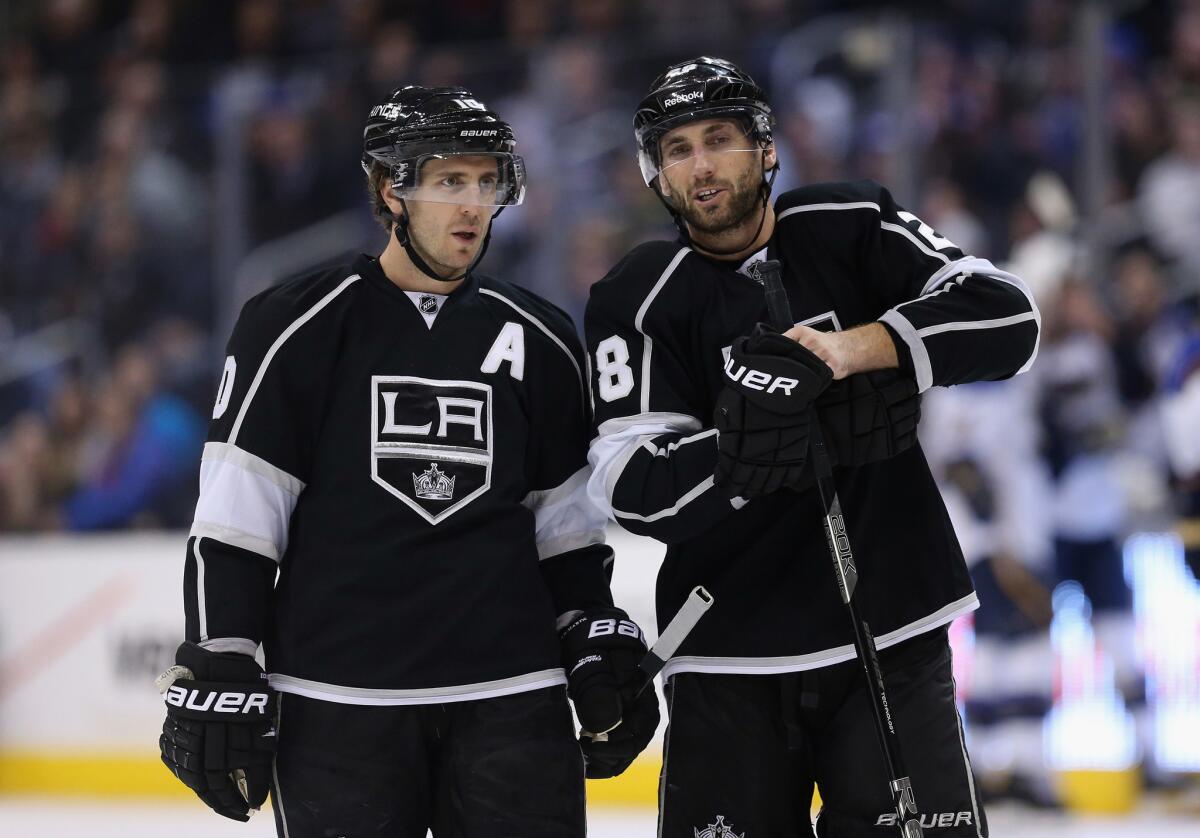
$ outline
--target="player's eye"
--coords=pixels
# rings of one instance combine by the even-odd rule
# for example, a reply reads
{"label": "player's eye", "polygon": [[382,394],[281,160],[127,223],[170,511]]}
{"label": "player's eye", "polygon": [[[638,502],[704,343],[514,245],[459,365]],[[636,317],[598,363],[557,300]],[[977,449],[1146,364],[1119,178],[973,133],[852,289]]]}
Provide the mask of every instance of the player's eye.
{"label": "player's eye", "polygon": [[439,185],[448,188],[455,188],[462,185],[462,179],[456,175],[449,175],[442,178],[438,181]]}
{"label": "player's eye", "polygon": [[690,153],[690,147],[682,144],[678,144],[669,148],[667,152],[667,158],[674,160],[680,160],[686,158]]}
{"label": "player's eye", "polygon": [[716,135],[709,138],[709,145],[716,146],[729,143],[730,137],[723,135]]}

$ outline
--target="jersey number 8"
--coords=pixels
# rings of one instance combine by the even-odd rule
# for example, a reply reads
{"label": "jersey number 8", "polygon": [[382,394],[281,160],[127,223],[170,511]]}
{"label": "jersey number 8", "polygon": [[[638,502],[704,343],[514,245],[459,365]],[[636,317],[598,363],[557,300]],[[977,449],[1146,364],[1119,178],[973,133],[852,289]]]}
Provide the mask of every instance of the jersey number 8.
{"label": "jersey number 8", "polygon": [[604,340],[597,346],[596,353],[599,393],[604,402],[611,402],[624,397],[632,391],[634,384],[633,372],[628,363],[630,356],[627,343],[622,337],[615,335]]}

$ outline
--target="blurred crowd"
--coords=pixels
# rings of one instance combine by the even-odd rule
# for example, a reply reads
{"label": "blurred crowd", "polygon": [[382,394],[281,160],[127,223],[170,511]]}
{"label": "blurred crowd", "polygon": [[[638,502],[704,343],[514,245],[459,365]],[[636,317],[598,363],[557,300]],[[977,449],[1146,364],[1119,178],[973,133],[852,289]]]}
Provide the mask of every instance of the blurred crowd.
{"label": "blurred crowd", "polygon": [[[1194,562],[1200,532],[1200,0],[1118,3],[1096,41],[1086,42],[1085,4],[1059,0],[958,0],[926,5],[786,0],[441,0],[49,0],[5,3],[0,24],[0,532],[182,527],[190,523],[199,459],[229,320],[248,290],[232,276],[259,247],[346,213],[362,231],[339,247],[381,251],[358,162],[360,127],[370,107],[400,83],[465,84],[513,124],[530,173],[527,201],[499,218],[484,270],[533,288],[581,319],[589,287],[638,241],[673,235],[667,216],[641,180],[633,156],[631,110],[665,64],[700,52],[732,57],[766,85],[776,107],[781,190],[814,181],[871,177],[893,187],[900,201],[965,251],[992,259],[1028,281],[1040,304],[1044,323],[1039,358],[1028,376],[928,394],[922,441],[945,489],[984,604],[973,625],[979,650],[998,637],[1009,654],[1047,654],[1052,590],[1064,578],[1080,581],[1095,613],[1096,632],[1117,663],[1119,687],[1136,704],[1140,676],[1121,546],[1127,534],[1188,521]],[[1052,661],[1030,666],[980,666],[964,691],[977,731],[1004,718],[1041,717],[1052,699]],[[1022,775],[1011,737],[1002,748],[976,747],[981,766]],[[1089,112],[1089,89],[1102,96]]]}

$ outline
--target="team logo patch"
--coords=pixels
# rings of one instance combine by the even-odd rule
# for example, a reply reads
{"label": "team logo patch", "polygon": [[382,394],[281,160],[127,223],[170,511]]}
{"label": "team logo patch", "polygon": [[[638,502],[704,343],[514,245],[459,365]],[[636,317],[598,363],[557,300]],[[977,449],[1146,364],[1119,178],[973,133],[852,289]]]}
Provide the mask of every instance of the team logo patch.
{"label": "team logo patch", "polygon": [[490,489],[492,457],[492,386],[475,382],[425,379],[412,376],[372,376],[372,438],[371,457],[372,479],[431,524],[436,525]]}
{"label": "team logo patch", "polygon": [[730,825],[725,824],[723,816],[717,814],[715,823],[709,824],[702,830],[695,828],[693,829],[695,838],[745,838],[745,833],[737,834]]}

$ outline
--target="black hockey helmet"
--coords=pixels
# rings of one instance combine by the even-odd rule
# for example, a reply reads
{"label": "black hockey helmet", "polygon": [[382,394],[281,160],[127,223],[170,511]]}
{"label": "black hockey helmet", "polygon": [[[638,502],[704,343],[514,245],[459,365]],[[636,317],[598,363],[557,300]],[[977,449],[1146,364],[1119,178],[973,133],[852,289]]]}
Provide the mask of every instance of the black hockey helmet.
{"label": "black hockey helmet", "polygon": [[497,157],[498,181],[493,206],[500,207],[522,203],[525,184],[525,168],[522,158],[515,153],[516,141],[511,127],[466,89],[459,87],[432,88],[410,85],[393,90],[386,100],[370,110],[363,134],[362,167],[369,175],[373,161],[387,168],[395,192],[401,197],[418,198],[412,191],[419,188],[420,166],[430,158],[458,155],[483,155]]}
{"label": "black hockey helmet", "polygon": [[[398,88],[370,111],[363,133],[362,168],[369,178],[374,164],[385,166],[391,181],[391,192],[402,200],[432,201],[494,207],[493,218],[507,206],[522,203],[525,189],[525,167],[522,158],[515,153],[516,141],[511,127],[464,87],[428,87],[411,85]],[[421,166],[433,159],[444,159],[456,156],[489,156],[496,159],[496,181],[471,187],[421,183]],[[453,281],[466,277],[484,255],[491,237],[490,225],[477,257],[462,275],[447,278],[436,274],[413,246],[406,213],[395,219],[394,234],[415,265],[427,275],[438,280]]]}
{"label": "black hockey helmet", "polygon": [[764,92],[750,76],[731,62],[718,58],[703,56],[672,65],[653,82],[648,93],[639,105],[634,117],[634,128],[640,169],[647,186],[652,186],[661,169],[659,141],[670,129],[692,121],[730,116],[738,118],[743,124],[748,135],[763,148],[771,144],[774,119]]}

